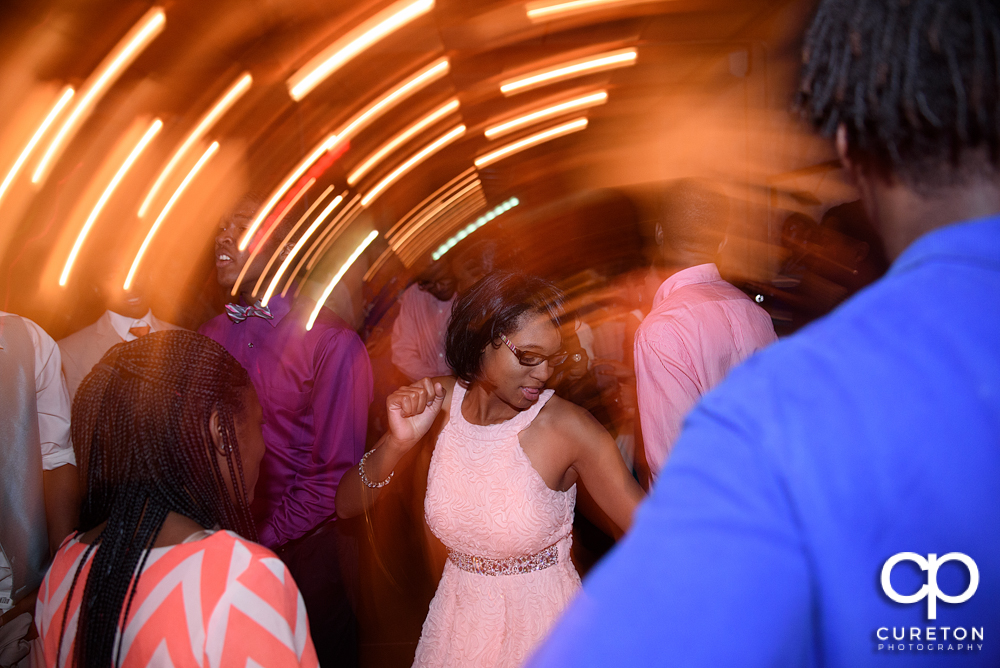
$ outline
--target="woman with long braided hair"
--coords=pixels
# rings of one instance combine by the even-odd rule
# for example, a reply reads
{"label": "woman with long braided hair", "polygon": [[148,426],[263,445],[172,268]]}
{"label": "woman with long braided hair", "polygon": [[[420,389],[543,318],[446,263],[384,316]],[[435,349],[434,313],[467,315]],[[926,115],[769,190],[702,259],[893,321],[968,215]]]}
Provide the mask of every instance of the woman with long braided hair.
{"label": "woman with long braided hair", "polygon": [[261,431],[261,408],[246,372],[223,347],[204,336],[185,331],[165,331],[113,347],[81,384],[73,405],[72,437],[78,453],[85,490],[79,532],[64,541],[40,590],[38,623],[47,666],[108,666],[189,665],[219,665],[316,666],[316,660],[301,597],[289,573],[271,551],[248,541],[257,538],[249,509],[264,447]]}

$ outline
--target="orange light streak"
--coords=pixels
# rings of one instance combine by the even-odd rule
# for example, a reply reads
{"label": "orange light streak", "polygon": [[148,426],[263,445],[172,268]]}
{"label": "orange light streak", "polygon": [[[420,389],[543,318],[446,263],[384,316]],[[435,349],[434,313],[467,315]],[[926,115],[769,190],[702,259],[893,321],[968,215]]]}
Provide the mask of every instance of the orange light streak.
{"label": "orange light streak", "polygon": [[307,259],[306,265],[307,277],[327,248],[339,238],[339,233],[347,226],[354,221],[363,209],[358,202],[357,195],[347,206],[358,204],[350,209],[346,207],[327,227],[317,238],[315,242],[303,257]]}
{"label": "orange light streak", "polygon": [[277,261],[281,253],[281,249],[285,247],[306,220],[326,198],[333,190],[333,186],[327,186],[316,201],[312,203],[306,211],[296,222],[288,232],[285,237],[271,255],[271,257],[268,261],[253,287],[253,295],[255,298],[260,291],[260,286],[264,285],[264,279]]}
{"label": "orange light streak", "polygon": [[375,101],[355,116],[337,132],[338,142],[347,141],[397,104],[446,75],[450,69],[448,58],[442,58],[434,62]]}
{"label": "orange light streak", "polygon": [[478,178],[438,201],[433,208],[423,211],[412,219],[411,223],[397,235],[389,239],[390,247],[397,252],[405,245],[407,241],[430,221],[443,211],[452,207],[477,191],[482,193],[481,182]]}
{"label": "orange light streak", "polygon": [[188,173],[184,179],[174,192],[154,222],[146,236],[131,266],[123,286],[123,290],[129,290],[146,251],[152,240],[162,223],[191,182],[205,165],[219,149],[219,142],[217,141],[211,144]]}
{"label": "orange light streak", "polygon": [[375,166],[390,153],[416,135],[442,118],[456,111],[459,107],[458,99],[452,99],[416,122],[384,144],[378,149],[353,172],[346,178],[349,184],[354,185]]}
{"label": "orange light streak", "polygon": [[53,139],[33,173],[32,182],[39,183],[46,175],[57,154],[77,131],[94,106],[109,88],[152,40],[162,32],[166,23],[164,10],[159,7],[152,7],[104,60],[85,85],[78,101],[59,131]]}
{"label": "orange light streak", "polygon": [[323,154],[332,149],[336,144],[338,138],[336,134],[330,134],[311,151],[292,171],[281,185],[272,192],[271,196],[255,217],[239,242],[238,249],[244,251],[261,224],[281,199],[287,192]]}
{"label": "orange light streak", "polygon": [[294,280],[308,260],[311,261],[308,268],[312,268],[312,263],[311,257],[316,249],[322,246],[323,242],[344,224],[351,222],[356,214],[361,211],[360,201],[360,195],[356,195],[336,216],[327,227],[314,241],[300,259],[294,269],[289,273],[281,294],[282,298],[287,294]]}
{"label": "orange light streak", "polygon": [[375,43],[433,9],[435,0],[403,0],[392,5],[361,24],[325,49],[292,75],[287,81],[290,96],[296,101],[300,101],[317,86],[339,68]]}
{"label": "orange light streak", "polygon": [[500,90],[505,95],[511,95],[544,85],[597,72],[634,65],[637,58],[637,52],[635,48],[627,48],[571,61],[555,66],[537,71],[524,76],[511,79],[501,82]]}
{"label": "orange light streak", "polygon": [[178,164],[186,154],[242,96],[251,87],[253,79],[249,73],[244,73],[238,80],[234,82],[209,111],[201,118],[196,126],[173,155],[161,172],[147,194],[138,211],[140,219],[145,216],[153,200]]}
{"label": "orange light streak", "polygon": [[625,5],[640,4],[657,0],[573,0],[558,2],[547,1],[529,2],[525,5],[527,17],[533,22],[541,22],[568,15],[602,9],[610,5]]}
{"label": "orange light streak", "polygon": [[307,331],[311,330],[320,311],[336,285],[343,277],[351,266],[374,240],[378,235],[377,231],[372,230],[345,262],[327,285],[312,312],[306,326]]}
{"label": "orange light streak", "polygon": [[492,139],[502,136],[520,128],[563,113],[597,106],[606,103],[608,96],[607,91],[602,90],[598,92],[562,102],[487,128],[484,133],[487,138]]}
{"label": "orange light streak", "polygon": [[162,128],[163,124],[160,119],[155,119],[119,168],[103,192],[84,224],[78,235],[67,259],[58,282],[61,287],[66,285],[71,271],[80,250],[97,218],[123,178],[146,147],[159,132]]}
{"label": "orange light streak", "polygon": [[[266,230],[263,236],[257,244],[252,250],[250,256],[244,265],[231,291],[232,296],[237,295],[243,279],[260,250],[276,228],[278,224],[298,202],[317,180],[313,177],[308,180],[299,190],[288,203],[283,210],[276,217],[271,227]],[[279,248],[276,252],[280,252]]]}
{"label": "orange light streak", "polygon": [[469,167],[450,181],[423,200],[394,225],[385,235],[390,242],[396,233],[400,230],[407,229],[412,220],[423,214],[431,202],[439,203],[448,197],[450,192],[457,188],[463,187],[473,181],[479,181],[475,167]]}
{"label": "orange light streak", "polygon": [[366,207],[382,192],[400,178],[429,157],[465,134],[466,128],[465,124],[460,124],[426,146],[408,159],[384,178],[363,196],[361,205]]}
{"label": "orange light streak", "polygon": [[344,195],[338,195],[317,217],[296,244],[293,249],[285,259],[265,292],[262,301],[262,305],[266,306],[276,287],[281,277],[287,270],[298,253],[312,235],[333,211],[344,200]]}
{"label": "orange light streak", "polygon": [[253,289],[252,295],[256,296],[260,289],[266,276],[269,272],[274,263],[280,255],[282,249],[289,243],[291,239],[304,222],[334,189],[334,185],[330,185],[306,211],[299,219],[292,228],[285,236],[282,242],[275,250],[258,279]]}
{"label": "orange light streak", "polygon": [[507,145],[497,150],[483,155],[475,159],[475,165],[479,168],[486,166],[503,158],[544,142],[585,129],[588,123],[587,118],[583,117],[535,134]]}
{"label": "orange light streak", "polygon": [[239,244],[240,251],[245,249],[256,230],[280,199],[305,171],[327,151],[332,150],[351,138],[394,106],[431,83],[446,75],[450,66],[447,58],[440,58],[378,99],[356,115],[336,132],[326,137],[290,174],[286,181],[274,191],[268,201],[255,218]]}
{"label": "orange light streak", "polygon": [[67,86],[41,124],[29,141],[0,186],[0,201],[1,203],[9,187],[19,172],[21,168],[47,130],[72,98],[75,92],[72,87]]}

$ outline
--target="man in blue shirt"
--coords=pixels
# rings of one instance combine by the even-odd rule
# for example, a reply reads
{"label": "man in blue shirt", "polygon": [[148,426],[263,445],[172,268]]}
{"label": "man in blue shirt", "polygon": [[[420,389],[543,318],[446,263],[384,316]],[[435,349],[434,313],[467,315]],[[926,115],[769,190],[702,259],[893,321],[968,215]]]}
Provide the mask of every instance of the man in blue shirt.
{"label": "man in blue shirt", "polygon": [[819,130],[836,136],[836,148],[895,261],[887,275],[824,319],[757,355],[735,371],[692,412],[650,499],[639,509],[632,531],[586,581],[583,590],[530,665],[536,668],[555,666],[1000,666],[1000,313],[1000,38],[1000,10],[989,0],[955,2],[822,0],[807,38],[798,107]]}

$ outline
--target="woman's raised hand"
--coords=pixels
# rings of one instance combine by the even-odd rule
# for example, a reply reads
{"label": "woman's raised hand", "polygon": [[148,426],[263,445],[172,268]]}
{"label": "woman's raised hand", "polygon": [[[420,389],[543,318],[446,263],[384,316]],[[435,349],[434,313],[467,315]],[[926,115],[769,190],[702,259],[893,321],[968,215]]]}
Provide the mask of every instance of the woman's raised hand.
{"label": "woman's raised hand", "polygon": [[441,383],[434,383],[427,377],[416,383],[398,389],[387,398],[387,405],[389,429],[392,440],[398,445],[408,450],[414,446],[428,431],[442,408],[445,395],[445,390]]}

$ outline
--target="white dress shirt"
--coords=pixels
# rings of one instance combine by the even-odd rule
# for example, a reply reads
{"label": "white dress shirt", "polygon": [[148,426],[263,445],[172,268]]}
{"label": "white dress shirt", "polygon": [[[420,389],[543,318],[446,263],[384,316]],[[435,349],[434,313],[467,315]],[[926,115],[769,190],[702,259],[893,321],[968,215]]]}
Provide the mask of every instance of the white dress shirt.
{"label": "white dress shirt", "polygon": [[[67,464],[77,465],[70,437],[70,398],[61,371],[61,354],[56,342],[39,326],[31,320],[21,317],[31,338],[35,353],[35,368],[36,402],[43,470],[51,470]],[[0,311],[0,316],[15,315]]]}
{"label": "white dress shirt", "polygon": [[107,311],[112,327],[117,334],[121,337],[123,341],[128,342],[135,340],[137,337],[129,331],[135,327],[150,327],[149,332],[158,331],[155,324],[151,309],[141,318],[135,319],[122,315],[110,310]]}

